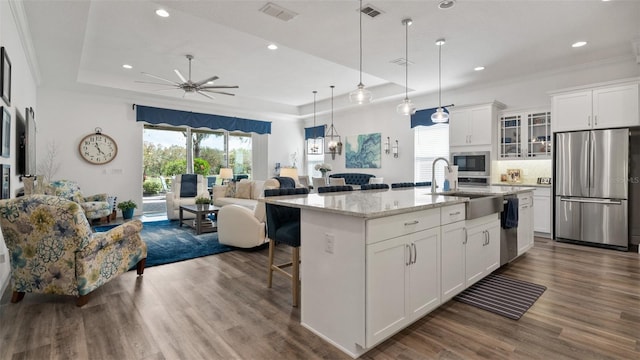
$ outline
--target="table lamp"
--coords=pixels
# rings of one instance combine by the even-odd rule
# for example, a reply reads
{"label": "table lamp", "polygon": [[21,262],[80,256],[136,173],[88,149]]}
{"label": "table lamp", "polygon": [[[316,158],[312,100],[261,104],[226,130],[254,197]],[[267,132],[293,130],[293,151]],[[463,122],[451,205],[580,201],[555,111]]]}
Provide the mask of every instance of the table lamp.
{"label": "table lamp", "polygon": [[282,168],[281,167],[279,176],[282,177],[287,177],[292,178],[297,184],[298,180],[298,173],[296,168]]}
{"label": "table lamp", "polygon": [[228,183],[229,180],[233,179],[233,169],[229,168],[221,168],[219,174],[219,175],[223,181],[223,185],[227,183]]}

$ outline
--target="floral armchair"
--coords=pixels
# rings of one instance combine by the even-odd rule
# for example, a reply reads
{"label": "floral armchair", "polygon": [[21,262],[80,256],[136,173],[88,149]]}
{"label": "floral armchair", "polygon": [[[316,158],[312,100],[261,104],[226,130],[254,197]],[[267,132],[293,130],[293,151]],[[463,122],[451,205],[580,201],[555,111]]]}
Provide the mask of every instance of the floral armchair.
{"label": "floral armchair", "polygon": [[139,235],[143,224],[138,220],[130,221],[105,232],[93,233],[91,228],[82,210],[77,203],[57,196],[43,195],[31,195],[9,200],[0,200],[0,227],[10,255],[12,294],[12,302],[19,302],[27,292],[34,293],[61,294],[77,296],[77,305],[81,306],[87,303],[89,293],[119,275],[136,266],[138,275],[142,275],[147,254],[147,247]]}
{"label": "floral armchair", "polygon": [[113,206],[108,200],[108,194],[100,194],[92,195],[87,197],[83,196],[79,186],[76,182],[68,180],[57,180],[48,184],[47,190],[44,192],[49,195],[54,195],[77,202],[82,208],[86,217],[90,220],[107,218],[107,221],[113,210]]}

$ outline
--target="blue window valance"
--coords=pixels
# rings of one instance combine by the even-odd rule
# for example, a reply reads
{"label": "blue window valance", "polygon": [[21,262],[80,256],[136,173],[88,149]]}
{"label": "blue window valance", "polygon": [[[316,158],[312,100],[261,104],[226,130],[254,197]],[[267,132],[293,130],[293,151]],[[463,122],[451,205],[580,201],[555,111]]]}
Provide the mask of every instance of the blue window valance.
{"label": "blue window valance", "polygon": [[[437,107],[433,108],[416,111],[416,113],[411,116],[411,128],[418,126],[429,126],[436,125],[436,123],[432,123],[431,116],[437,109]],[[448,109],[445,107],[443,107],[444,112],[449,113]]]}
{"label": "blue window valance", "polygon": [[305,140],[311,139],[320,138],[324,137],[326,126],[327,125],[322,125],[318,126],[306,128],[305,129]]}
{"label": "blue window valance", "polygon": [[204,127],[215,130],[222,129],[229,131],[240,131],[249,133],[266,134],[271,134],[271,122],[208,114],[144,106],[136,105],[136,109],[137,121],[143,121],[152,124],[167,124],[177,126],[188,126],[194,128],[199,128]]}

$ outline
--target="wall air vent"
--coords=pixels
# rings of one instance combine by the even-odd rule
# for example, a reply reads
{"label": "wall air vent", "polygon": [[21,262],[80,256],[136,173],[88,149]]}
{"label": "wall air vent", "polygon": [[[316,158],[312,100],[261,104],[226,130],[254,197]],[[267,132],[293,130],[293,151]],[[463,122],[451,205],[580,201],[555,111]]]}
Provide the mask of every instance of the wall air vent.
{"label": "wall air vent", "polygon": [[283,21],[289,21],[299,14],[272,3],[268,3],[262,7],[259,11]]}
{"label": "wall air vent", "polygon": [[415,64],[411,61],[408,61],[404,58],[397,58],[399,59],[391,60],[390,62],[397,65],[402,66],[409,65],[413,65]]}
{"label": "wall air vent", "polygon": [[366,15],[367,15],[372,18],[376,18],[375,17],[384,13],[383,11],[369,4],[362,6],[361,12]]}

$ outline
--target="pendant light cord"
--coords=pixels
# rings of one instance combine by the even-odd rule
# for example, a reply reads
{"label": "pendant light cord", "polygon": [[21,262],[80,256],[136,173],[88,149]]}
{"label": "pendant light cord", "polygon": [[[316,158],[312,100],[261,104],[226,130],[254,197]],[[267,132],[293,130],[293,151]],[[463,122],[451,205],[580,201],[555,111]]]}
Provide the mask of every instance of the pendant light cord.
{"label": "pendant light cord", "polygon": [[359,15],[359,54],[360,80],[359,85],[362,85],[362,65],[363,61],[362,60],[363,56],[362,35],[362,0],[360,0]]}
{"label": "pendant light cord", "polygon": [[409,99],[408,98],[408,68],[409,64],[408,55],[408,33],[409,21],[405,21],[405,100]]}
{"label": "pendant light cord", "polygon": [[445,44],[441,44],[440,46],[439,44],[439,108],[442,108],[441,103],[442,105],[441,98],[441,56],[442,46]]}

